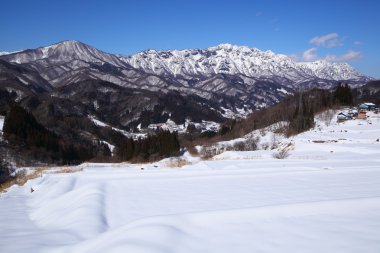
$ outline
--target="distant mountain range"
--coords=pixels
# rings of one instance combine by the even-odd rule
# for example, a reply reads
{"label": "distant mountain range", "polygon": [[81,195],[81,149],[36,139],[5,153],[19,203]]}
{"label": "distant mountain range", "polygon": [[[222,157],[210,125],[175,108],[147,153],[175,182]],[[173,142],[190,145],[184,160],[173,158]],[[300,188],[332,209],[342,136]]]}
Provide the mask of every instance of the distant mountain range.
{"label": "distant mountain range", "polygon": [[203,50],[177,50],[161,51],[149,50],[127,57],[122,57],[121,59],[136,68],[160,75],[166,76],[179,77],[190,80],[198,76],[209,78],[217,74],[240,75],[253,78],[269,78],[276,76],[289,79],[295,82],[305,79],[310,79],[317,78],[331,80],[357,80],[362,78],[363,76],[346,63],[341,64],[329,63],[325,61],[305,62],[296,62],[286,55],[276,54],[270,51],[262,51],[256,48],[251,48],[244,46],[237,46],[229,44],[223,44]]}
{"label": "distant mountain range", "polygon": [[[155,123],[162,123],[170,119],[180,125],[187,121],[198,122],[203,120],[222,122],[227,118],[244,116],[256,109],[274,104],[299,89],[321,88],[329,89],[341,82],[347,83],[353,87],[359,87],[370,81],[370,77],[361,74],[348,64],[329,63],[325,61],[307,62],[296,62],[287,56],[244,46],[225,44],[200,50],[195,49],[160,51],[148,50],[129,56],[109,54],[77,41],[65,41],[50,46],[10,53],[0,52],[0,87],[10,94],[6,97],[18,101],[31,109],[43,120],[50,116],[93,116],[110,124],[127,130]],[[37,99],[39,103],[32,103],[30,98]],[[7,104],[0,101],[0,109]]]}

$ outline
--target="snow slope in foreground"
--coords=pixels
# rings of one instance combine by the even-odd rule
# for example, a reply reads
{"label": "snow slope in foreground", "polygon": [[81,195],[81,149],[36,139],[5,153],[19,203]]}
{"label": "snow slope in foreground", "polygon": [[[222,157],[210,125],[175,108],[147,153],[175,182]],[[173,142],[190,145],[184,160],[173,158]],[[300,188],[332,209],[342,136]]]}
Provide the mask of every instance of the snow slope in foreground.
{"label": "snow slope in foreground", "polygon": [[0,252],[129,252],[133,253],[148,252],[166,253],[191,252],[346,252],[380,252],[380,145],[377,140],[380,136],[380,119],[371,114],[371,124],[366,121],[353,121],[313,130],[295,137],[293,141],[295,148],[287,160],[276,160],[271,157],[271,151],[241,152],[229,152],[220,160],[201,162],[180,168],[168,168],[162,163],[143,165],[116,164],[83,164],[84,172],[69,174],[45,174],[40,178],[30,181],[24,187],[14,187],[0,198]]}

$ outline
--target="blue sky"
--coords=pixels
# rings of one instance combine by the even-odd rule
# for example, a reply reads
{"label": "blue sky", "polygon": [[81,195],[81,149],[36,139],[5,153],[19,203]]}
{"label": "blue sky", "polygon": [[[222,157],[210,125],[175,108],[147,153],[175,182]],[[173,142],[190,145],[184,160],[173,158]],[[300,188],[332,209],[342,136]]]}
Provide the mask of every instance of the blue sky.
{"label": "blue sky", "polygon": [[246,0],[192,0],[182,1],[166,0],[84,1],[38,1],[2,0],[0,5],[1,9],[0,22],[0,51],[12,51],[49,45],[64,40],[78,40],[110,53],[132,54],[147,49],[168,49],[205,48],[223,43],[249,46],[289,55],[298,60],[312,60],[323,59],[348,62],[361,72],[380,79],[380,1],[374,0],[287,1],[275,0],[252,1]]}

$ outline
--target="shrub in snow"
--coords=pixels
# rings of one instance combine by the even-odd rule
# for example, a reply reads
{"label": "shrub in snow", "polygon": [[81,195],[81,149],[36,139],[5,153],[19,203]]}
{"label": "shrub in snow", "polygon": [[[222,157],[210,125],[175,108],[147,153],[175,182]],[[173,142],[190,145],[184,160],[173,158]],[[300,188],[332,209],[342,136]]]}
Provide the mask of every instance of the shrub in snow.
{"label": "shrub in snow", "polygon": [[23,180],[24,180],[27,175],[27,171],[25,169],[21,169],[21,170],[16,171],[15,176],[17,183],[19,183]]}
{"label": "shrub in snow", "polygon": [[259,138],[250,138],[243,141],[238,141],[236,142],[232,145],[226,145],[221,149],[224,149],[224,151],[252,151],[257,150],[257,143],[259,142]]}
{"label": "shrub in snow", "polygon": [[271,149],[275,149],[279,146],[278,145],[276,133],[274,133],[272,134],[271,143]]}
{"label": "shrub in snow", "polygon": [[200,153],[200,157],[203,159],[210,159],[216,155],[221,154],[223,152],[222,149],[219,148],[215,146],[209,145],[205,145],[207,146],[203,146],[199,153]]}
{"label": "shrub in snow", "polygon": [[269,149],[269,145],[270,146],[268,142],[265,142],[261,144],[261,146],[262,150],[266,150]]}
{"label": "shrub in snow", "polygon": [[259,137],[255,138],[250,138],[245,141],[245,150],[248,151],[252,151],[257,150],[258,143],[259,141]]}
{"label": "shrub in snow", "polygon": [[239,141],[237,142],[233,145],[234,151],[245,151],[245,143],[243,141]]}
{"label": "shrub in snow", "polygon": [[281,150],[280,151],[275,153],[271,156],[273,156],[273,158],[280,159],[286,159],[290,154],[288,149],[285,148]]}
{"label": "shrub in snow", "polygon": [[332,121],[333,120],[336,113],[336,111],[332,109],[328,109],[330,110],[327,110],[323,112],[319,115],[318,114],[318,119],[325,123],[326,126],[330,126]]}

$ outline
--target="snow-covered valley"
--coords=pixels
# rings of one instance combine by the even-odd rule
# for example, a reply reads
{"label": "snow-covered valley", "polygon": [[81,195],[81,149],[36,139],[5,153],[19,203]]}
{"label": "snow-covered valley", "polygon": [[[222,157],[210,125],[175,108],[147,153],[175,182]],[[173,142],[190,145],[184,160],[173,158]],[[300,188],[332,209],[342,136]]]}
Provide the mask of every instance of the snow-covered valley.
{"label": "snow-covered valley", "polygon": [[0,252],[155,252],[159,253],[182,252],[328,252],[380,252],[380,116],[370,113],[367,121],[353,120],[326,126],[321,122],[312,130],[283,141],[293,144],[288,159],[273,159],[274,150],[263,150],[244,152],[229,151],[217,156],[214,160],[202,161],[188,157],[188,165],[179,168],[166,160],[152,164],[82,164],[76,168],[83,170],[75,173],[52,173],[54,168],[46,170],[41,177],[28,181],[24,186],[14,186],[0,196]]}

